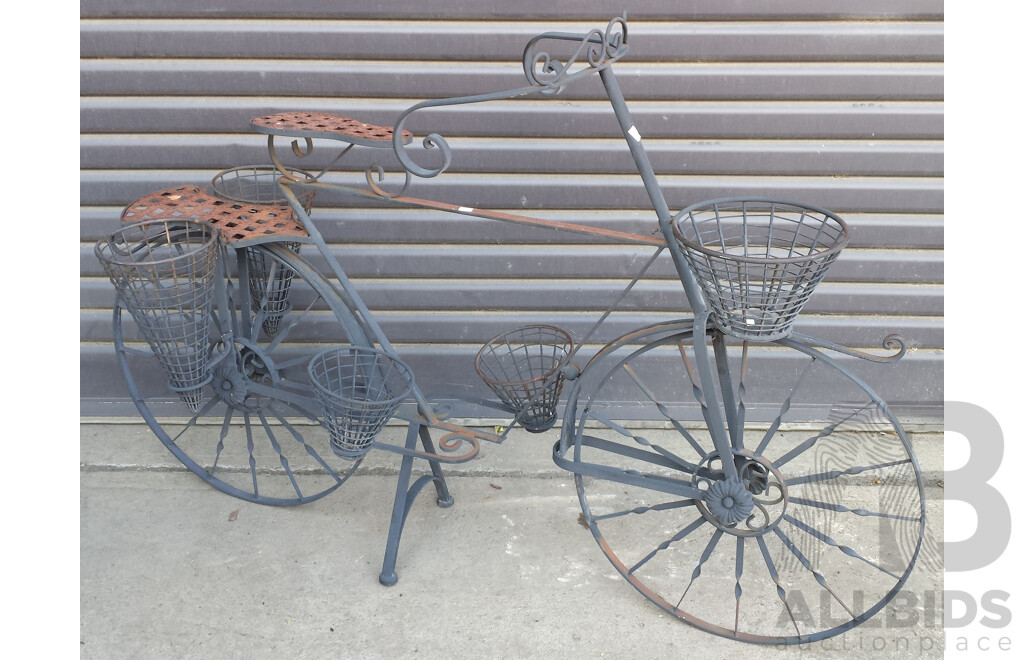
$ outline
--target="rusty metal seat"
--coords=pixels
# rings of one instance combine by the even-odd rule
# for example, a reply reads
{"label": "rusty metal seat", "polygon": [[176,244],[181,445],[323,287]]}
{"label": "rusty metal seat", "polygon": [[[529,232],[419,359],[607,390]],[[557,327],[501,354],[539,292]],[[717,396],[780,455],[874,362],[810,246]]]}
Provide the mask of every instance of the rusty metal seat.
{"label": "rusty metal seat", "polygon": [[249,204],[219,197],[208,190],[191,185],[183,185],[147,194],[130,204],[122,212],[121,218],[122,222],[137,222],[148,220],[181,218],[206,221],[218,228],[227,243],[240,247],[281,240],[299,241],[310,236],[287,205]]}
{"label": "rusty metal seat", "polygon": [[[394,128],[369,124],[341,115],[300,111],[288,111],[251,119],[251,125],[255,131],[269,135],[278,135],[290,137],[324,138],[338,140],[362,146],[385,148],[391,147],[394,132]],[[412,141],[412,133],[406,130],[402,130],[402,140],[406,145]]]}

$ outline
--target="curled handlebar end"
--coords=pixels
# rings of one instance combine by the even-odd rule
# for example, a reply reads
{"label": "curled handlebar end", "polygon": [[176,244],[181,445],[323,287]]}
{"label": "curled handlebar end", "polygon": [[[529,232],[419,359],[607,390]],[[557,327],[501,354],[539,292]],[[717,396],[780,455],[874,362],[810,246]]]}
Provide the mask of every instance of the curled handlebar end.
{"label": "curled handlebar end", "polygon": [[895,333],[889,335],[884,338],[882,345],[885,350],[896,351],[896,355],[888,356],[889,360],[893,361],[898,360],[906,354],[908,347],[904,338],[900,335]]}

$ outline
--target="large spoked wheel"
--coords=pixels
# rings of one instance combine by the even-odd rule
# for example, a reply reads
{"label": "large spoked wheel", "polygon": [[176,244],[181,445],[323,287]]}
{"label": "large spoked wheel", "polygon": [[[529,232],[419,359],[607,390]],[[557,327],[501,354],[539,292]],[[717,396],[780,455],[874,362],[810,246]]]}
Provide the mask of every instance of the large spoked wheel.
{"label": "large spoked wheel", "polygon": [[[818,640],[846,631],[878,613],[905,583],[922,547],[925,520],[923,479],[906,434],[877,395],[831,357],[805,344],[786,339],[766,344],[750,344],[698,332],[714,359],[714,383],[701,383],[695,363],[692,326],[683,323],[652,328],[609,345],[591,362],[568,396],[562,439],[555,452],[574,473],[584,518],[603,552],[628,582],[664,611],[713,634],[749,642],[792,644]],[[705,401],[712,386],[718,392],[729,431],[729,456],[721,457],[712,444]],[[726,480],[722,460],[734,462],[738,479]]]}
{"label": "large spoked wheel", "polygon": [[225,279],[225,294],[211,315],[209,380],[202,388],[201,400],[188,406],[168,386],[159,361],[136,327],[131,315],[119,303],[114,309],[114,341],[117,356],[132,399],[142,416],[167,449],[189,469],[217,489],[244,500],[263,504],[294,505],[319,499],[337,489],[359,465],[359,460],[333,454],[328,433],[320,424],[321,413],[306,370],[312,357],[329,346],[349,346],[353,327],[359,329],[351,310],[333,285],[286,245],[270,244],[237,251],[238,276]]}

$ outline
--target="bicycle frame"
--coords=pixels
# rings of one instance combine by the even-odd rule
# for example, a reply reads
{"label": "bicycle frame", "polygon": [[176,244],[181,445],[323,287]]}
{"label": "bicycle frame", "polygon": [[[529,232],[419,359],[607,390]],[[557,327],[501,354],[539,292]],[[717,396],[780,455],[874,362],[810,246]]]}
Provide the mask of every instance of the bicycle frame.
{"label": "bicycle frame", "polygon": [[[352,472],[370,447],[402,455],[380,581],[387,586],[395,583],[398,548],[410,505],[433,482],[439,505],[452,504],[441,464],[466,462],[478,455],[482,441],[501,443],[520,420],[527,431],[545,432],[555,420],[552,401],[539,419],[525,416],[543,388],[530,395],[526,407],[459,397],[515,416],[506,430],[493,433],[449,422],[450,410],[428,398],[414,384],[405,366],[399,395],[385,397],[386,411],[373,420],[383,425],[409,386],[416,409],[401,409],[395,415],[409,423],[404,444],[388,444],[377,437],[380,425],[341,448],[335,442],[337,417],[358,418],[357,414],[323,408],[322,421],[316,404],[330,386],[314,379],[315,361],[336,350],[278,360],[274,351],[302,318],[277,326],[283,308],[271,306],[271,288],[276,294],[290,286],[292,276],[303,280],[316,297],[304,309],[307,312],[318,303],[330,310],[346,337],[335,339],[400,357],[311,218],[309,193],[325,192],[587,236],[595,240],[652,249],[652,255],[579,342],[514,342],[560,351],[554,369],[533,380],[578,379],[565,398],[562,432],[552,448],[553,463],[573,474],[582,509],[581,519],[621,575],[665,612],[730,639],[789,643],[814,640],[844,631],[878,612],[904,584],[923,544],[925,486],[911,444],[886,403],[862,380],[824,351],[879,362],[899,361],[907,345],[897,334],[884,338],[889,355],[869,354],[792,332],[792,319],[849,236],[849,226],[828,211],[792,204],[799,211],[798,230],[774,228],[790,220],[776,215],[774,205],[788,202],[742,199],[742,255],[737,257],[734,271],[715,272],[694,258],[694,243],[682,230],[698,232],[693,212],[713,203],[714,238],[723,256],[733,199],[691,205],[673,217],[612,68],[628,51],[625,15],[585,34],[542,33],[528,43],[522,60],[529,86],[474,96],[423,101],[402,112],[393,128],[370,125],[336,115],[316,115],[316,121],[306,121],[315,115],[282,113],[252,120],[255,129],[266,134],[273,167],[268,170],[271,189],[275,178],[294,220],[275,191],[272,204],[243,197],[229,212],[224,199],[236,199],[218,187],[214,200],[196,187],[154,193],[140,202],[140,213],[152,205],[164,212],[161,200],[167,198],[176,217],[196,212],[209,222],[229,229],[216,264],[211,367],[222,372],[214,378],[215,395],[186,423],[186,429],[222,402],[226,404],[213,466],[220,458],[234,413],[242,413],[252,491],[228,485],[171,439],[148,409],[149,398],[137,392],[120,332],[121,308],[114,308],[115,345],[129,389],[146,422],[189,469],[228,494],[267,504],[298,504],[332,493]],[[430,132],[421,143],[441,156],[437,167],[420,166],[406,150],[412,134],[402,129],[406,121],[417,110],[510,99],[529,95],[555,96],[570,83],[597,74],[658,221],[660,237],[463,206],[406,195],[413,178],[435,178],[450,167],[453,152],[443,136]],[[705,524],[715,529],[689,578],[691,587],[724,533],[735,538],[735,618],[730,629],[701,619],[680,606],[690,587],[674,605],[636,572],[660,552]],[[641,327],[602,346],[582,370],[570,360],[667,249],[692,311],[692,317]],[[876,564],[808,522],[789,517],[787,503],[900,522],[918,537],[903,576]],[[783,521],[898,581],[884,597],[864,612],[855,613],[832,590],[779,527]],[[802,635],[787,601],[764,537],[777,538],[851,616],[848,622],[813,635]],[[890,468],[914,472],[920,517],[897,507],[851,508],[837,501],[797,492],[790,501],[787,489]],[[785,445],[787,439],[771,445],[802,381],[813,382],[821,373],[847,378],[855,396],[867,396],[864,406],[851,406],[813,435]],[[762,557],[782,605],[790,613],[796,636],[753,635],[739,633],[744,542]],[[760,400],[746,386],[756,390],[758,378],[748,374],[748,346],[761,341],[805,359],[760,440],[745,445],[745,431]],[[816,464],[786,476],[778,468],[793,468],[850,419],[854,426],[864,408],[878,413],[880,420],[869,420],[888,443],[874,463],[841,468]],[[694,507],[700,514],[638,560],[624,563],[602,530],[629,515]],[[378,164],[364,170],[366,186],[329,183],[322,178],[355,146],[391,149],[404,169],[404,185],[397,193],[383,190],[380,184],[385,172]],[[652,404],[686,443],[677,446],[652,442],[632,430],[601,390],[620,373],[637,397],[625,399],[630,409]],[[315,495],[304,494],[264,414],[268,410],[336,482]],[[796,262],[798,271],[820,273],[817,277],[772,278],[769,294],[724,305],[716,287],[723,278],[728,286],[751,278],[737,264],[751,262],[784,270]],[[261,495],[249,416],[256,415],[297,497]],[[343,476],[336,473],[268,402],[279,402],[329,430],[331,447],[342,459],[356,461]],[[667,348],[679,359],[672,385],[691,386],[693,411],[697,404],[705,427],[674,411],[643,374],[664,369]],[[291,139],[291,151],[298,159],[313,154],[315,139],[344,143],[334,158],[315,176],[282,164],[275,146],[275,137]],[[747,202],[771,202],[765,241],[747,253]],[[601,482],[610,482],[614,497],[635,501],[597,516],[589,505]],[[309,381],[294,389],[277,388],[280,369],[308,366]],[[563,61],[536,47],[546,41],[575,44],[575,51]],[[294,242],[314,246],[329,267],[323,272],[298,254]],[[798,245],[805,216],[822,214],[812,242]],[[784,284],[791,292],[803,287],[804,299],[773,306]],[[728,355],[726,335],[743,341],[741,357]],[[429,462],[430,473],[412,479],[412,467],[417,458]],[[747,329],[759,322],[752,318],[758,310],[783,321]],[[228,236],[234,249],[237,281],[230,278]],[[799,246],[819,260],[805,265],[806,255],[793,256]],[[668,494],[673,499],[649,503],[648,493]],[[781,257],[772,236],[784,235]],[[361,368],[378,376],[377,361]],[[431,428],[445,434],[436,442],[431,437]],[[775,365],[768,372],[772,382],[779,375]],[[719,202],[725,202],[724,220],[719,217]],[[702,239],[696,250],[711,252]],[[323,342],[322,330],[310,334]],[[729,323],[739,308],[738,324]]]}
{"label": "bicycle frame", "polygon": [[[293,187],[300,186],[383,200],[398,205],[417,207],[580,234],[621,243],[647,245],[668,250],[693,312],[695,327],[705,327],[709,313],[693,274],[686,263],[671,226],[672,215],[643,146],[641,134],[634,123],[612,68],[628,51],[625,15],[611,20],[604,32],[593,30],[584,35],[549,32],[534,37],[527,45],[523,59],[524,70],[531,86],[489,94],[425,101],[408,108],[395,123],[392,143],[394,152],[405,170],[405,191],[413,176],[428,178],[441,174],[451,163],[451,149],[442,136],[433,132],[423,140],[424,147],[439,149],[443,162],[440,167],[429,169],[416,164],[404,149],[402,127],[409,116],[420,109],[502,100],[536,94],[554,96],[569,84],[586,76],[598,74],[657,217],[662,238],[594,228],[578,224],[545,220],[509,213],[456,205],[384,192],[373,180],[373,173],[383,174],[378,165],[366,171],[368,190],[319,181],[327,169],[318,174],[312,184],[284,175],[280,181],[290,205],[331,268],[371,335],[362,337],[355,333],[355,341],[374,342],[393,355],[394,350],[334,256],[299,201]],[[723,455],[728,455],[730,442],[717,393],[708,387],[706,414],[716,449]],[[547,52],[532,52],[535,45],[546,40],[579,42],[576,52],[565,62],[554,61]],[[697,371],[704,382],[713,382],[712,358],[705,343],[695,342]],[[421,413],[431,426],[439,422],[422,394],[417,390],[413,393]],[[313,152],[313,140],[306,135],[304,150],[294,141],[291,149],[296,156],[305,157]],[[280,171],[289,172],[278,159],[272,133],[267,140],[272,159]],[[724,470],[729,478],[737,478],[736,467],[728,461]],[[572,70],[585,53],[587,63],[577,70]],[[332,161],[332,165],[352,147],[351,143]],[[545,74],[552,76],[543,82],[537,77]]]}

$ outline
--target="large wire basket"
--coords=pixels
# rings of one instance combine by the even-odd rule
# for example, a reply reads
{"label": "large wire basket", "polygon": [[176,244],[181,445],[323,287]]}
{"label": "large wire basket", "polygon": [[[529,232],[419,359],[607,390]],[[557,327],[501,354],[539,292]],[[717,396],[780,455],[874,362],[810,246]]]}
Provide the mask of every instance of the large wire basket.
{"label": "large wire basket", "polygon": [[573,343],[570,336],[562,329],[547,325],[528,325],[501,334],[488,341],[478,352],[475,359],[475,367],[478,374],[503,403],[516,413],[523,428],[537,434],[553,427],[557,414],[556,410],[565,379],[562,369],[572,351]]}
{"label": "large wire basket", "polygon": [[[274,337],[280,329],[281,321],[291,309],[289,298],[294,271],[278,262],[266,258],[265,252],[247,247],[245,252],[249,277],[249,290],[253,311],[261,320],[260,326],[268,337]],[[280,189],[278,181],[282,174],[275,166],[241,166],[225,170],[214,176],[211,185],[217,196],[249,204],[284,206],[288,203]],[[315,191],[300,187],[294,190],[307,215],[311,212],[315,197]],[[299,181],[315,182],[314,176],[305,170],[287,169],[288,176]],[[289,242],[284,244],[295,253],[299,253],[300,243]]]}
{"label": "large wire basket", "polygon": [[374,440],[405,398],[410,394],[413,386],[412,372],[404,362],[379,349],[359,346],[327,349],[313,357],[308,367],[309,377],[322,410],[323,424],[329,430],[332,450],[340,457],[354,460],[366,454]]}
{"label": "large wire basket", "polygon": [[207,367],[211,351],[210,322],[214,293],[215,268],[220,236],[213,226],[204,222],[188,220],[157,220],[128,225],[96,243],[95,253],[118,293],[165,372],[170,390],[176,392],[191,411],[198,412],[203,402],[203,386],[210,381],[211,375]]}
{"label": "large wire basket", "polygon": [[849,239],[849,227],[842,219],[828,211],[800,204],[766,199],[740,199],[710,200],[685,209],[674,217],[674,233],[699,284],[716,326],[724,332],[743,339],[769,341],[787,336],[797,315]]}

